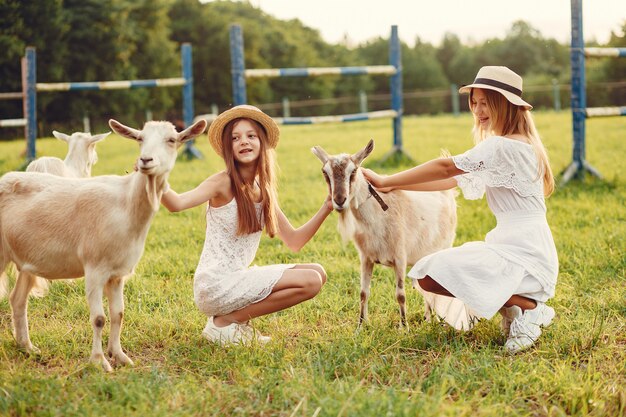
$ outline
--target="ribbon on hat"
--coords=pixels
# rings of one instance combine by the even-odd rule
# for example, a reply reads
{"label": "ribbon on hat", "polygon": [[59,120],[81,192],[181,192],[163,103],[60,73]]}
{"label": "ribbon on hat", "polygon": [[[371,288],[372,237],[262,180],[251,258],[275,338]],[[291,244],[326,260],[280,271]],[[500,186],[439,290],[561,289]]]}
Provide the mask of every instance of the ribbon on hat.
{"label": "ribbon on hat", "polygon": [[476,78],[473,84],[482,84],[491,86],[505,90],[518,96],[521,98],[522,90],[518,89],[507,84],[496,80],[485,78]]}

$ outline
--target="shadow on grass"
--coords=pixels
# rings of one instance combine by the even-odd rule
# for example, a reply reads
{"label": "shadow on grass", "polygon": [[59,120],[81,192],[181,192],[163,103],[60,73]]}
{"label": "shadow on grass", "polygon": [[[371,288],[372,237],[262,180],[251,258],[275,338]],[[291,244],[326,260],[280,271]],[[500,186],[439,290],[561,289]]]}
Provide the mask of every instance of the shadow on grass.
{"label": "shadow on grass", "polygon": [[560,177],[556,178],[557,182],[557,186],[555,190],[556,194],[566,197],[577,197],[582,194],[611,193],[618,188],[619,179],[615,177],[611,180],[598,178],[590,175],[585,175],[580,178],[573,179],[564,185],[559,185],[559,181]]}

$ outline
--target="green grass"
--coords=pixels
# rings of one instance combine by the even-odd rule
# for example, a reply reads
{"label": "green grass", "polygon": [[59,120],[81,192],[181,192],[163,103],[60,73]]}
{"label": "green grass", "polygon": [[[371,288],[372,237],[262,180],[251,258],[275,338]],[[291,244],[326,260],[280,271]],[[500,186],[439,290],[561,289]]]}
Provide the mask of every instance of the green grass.
{"label": "green grass", "polygon": [[[548,201],[548,217],[557,245],[561,266],[556,296],[550,303],[558,313],[554,325],[547,329],[533,350],[513,356],[504,353],[498,318],[480,322],[471,332],[461,333],[422,320],[422,301],[416,291],[407,291],[409,331],[400,330],[392,272],[382,267],[375,268],[370,305],[370,323],[356,333],[359,305],[359,261],[353,244],[343,246],[336,228],[336,214],[332,214],[311,242],[299,253],[291,253],[280,241],[263,237],[255,263],[318,262],[324,265],[330,279],[318,297],[290,310],[254,320],[257,327],[274,338],[268,346],[219,348],[199,336],[206,319],[193,305],[192,280],[204,239],[204,207],[172,215],[163,208],[156,216],[135,276],[128,280],[125,293],[126,311],[121,343],[136,366],[118,368],[110,375],[87,363],[92,343],[83,281],[53,283],[49,296],[29,301],[31,339],[43,352],[38,356],[26,356],[17,349],[11,333],[10,308],[7,299],[0,301],[0,415],[17,416],[131,415],[172,416],[195,415],[316,416],[626,416],[626,178],[621,172],[626,151],[623,119],[609,118],[587,121],[587,160],[606,177],[602,182],[591,177],[559,189]],[[391,147],[392,133],[388,119],[350,124],[283,127],[278,157],[281,168],[279,191],[281,206],[294,225],[299,226],[317,210],[327,192],[318,160],[308,149],[321,144],[329,153],[356,152],[372,137],[377,146],[365,165],[375,166]],[[404,148],[419,163],[438,156],[443,147],[456,155],[471,146],[470,115],[406,118],[404,122]],[[571,162],[571,114],[547,112],[535,114],[556,174]],[[180,158],[171,176],[171,186],[180,191],[189,189],[223,166],[203,136],[197,143],[206,159],[189,161]],[[466,201],[459,197],[459,222],[456,245],[482,238],[496,224],[484,200]],[[138,151],[132,142],[113,136],[98,145],[100,159],[93,174],[123,174],[131,168]],[[0,172],[16,169],[22,162],[23,140],[0,144]],[[39,155],[65,155],[65,145],[54,139],[40,139],[37,144]],[[410,166],[400,157],[401,166],[378,165],[380,171],[389,173]]]}

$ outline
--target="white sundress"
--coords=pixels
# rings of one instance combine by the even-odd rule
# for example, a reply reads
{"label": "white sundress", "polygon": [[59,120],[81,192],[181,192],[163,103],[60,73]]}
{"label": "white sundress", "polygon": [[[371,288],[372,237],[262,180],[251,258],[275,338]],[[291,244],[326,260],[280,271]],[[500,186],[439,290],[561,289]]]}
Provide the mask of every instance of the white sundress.
{"label": "white sundress", "polygon": [[[238,217],[236,200],[234,198],[224,206],[214,207],[208,205],[206,215],[207,224],[205,242],[194,277],[194,300],[198,308],[208,316],[223,315],[260,301],[267,297],[286,269],[294,268],[295,264],[281,264],[249,267],[255,257],[261,239],[261,231],[239,236],[236,233]],[[257,214],[261,216],[262,209],[260,204],[256,204]]]}
{"label": "white sundress", "polygon": [[[495,136],[486,139],[465,153],[452,157],[454,165],[467,173],[455,177],[466,199],[479,199],[486,193],[488,205],[498,221],[496,227],[487,234],[484,242],[469,242],[460,246],[440,251],[420,259],[409,272],[408,276],[416,280],[428,275],[465,304],[465,311],[461,314],[457,311],[453,317],[445,317],[446,311],[434,311],[443,319],[456,328],[468,330],[478,318],[492,318],[511,296],[517,294],[542,302],[554,296],[558,272],[558,258],[552,235],[546,219],[546,209],[543,191],[543,178],[537,178],[538,162],[532,146],[520,141]],[[464,316],[465,320],[459,320],[459,316]]]}

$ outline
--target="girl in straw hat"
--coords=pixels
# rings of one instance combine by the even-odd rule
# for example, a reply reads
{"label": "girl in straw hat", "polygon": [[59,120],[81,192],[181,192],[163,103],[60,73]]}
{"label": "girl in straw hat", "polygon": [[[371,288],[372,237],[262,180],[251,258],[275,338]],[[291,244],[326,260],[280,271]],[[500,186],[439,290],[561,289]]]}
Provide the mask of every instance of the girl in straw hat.
{"label": "girl in straw hat", "polygon": [[546,220],[545,198],[554,191],[554,181],[547,155],[529,111],[533,107],[522,99],[522,78],[506,67],[488,66],[480,69],[474,83],[460,88],[460,93],[469,93],[469,105],[474,117],[475,146],[463,154],[447,158],[435,159],[408,170],[385,177],[368,170],[363,173],[375,187],[427,191],[450,189],[458,185],[467,199],[479,199],[486,193],[488,205],[497,218],[497,226],[489,232],[483,242],[471,242],[426,256],[415,264],[408,274],[427,292],[459,298],[464,302],[468,318],[491,318],[498,310],[502,315],[502,331],[508,338],[504,346],[510,353],[531,347],[541,334],[541,328],[550,324],[555,314],[553,309],[544,303],[554,295],[558,269],[557,253],[551,232]]}
{"label": "girl in straw hat", "polygon": [[293,250],[297,251],[309,241],[332,210],[330,200],[326,201],[312,218],[301,227],[294,229],[278,205],[274,167],[274,150],[279,140],[279,130],[272,118],[253,106],[241,105],[224,112],[211,123],[208,134],[211,145],[225,161],[226,169],[209,177],[193,190],[179,194],[170,189],[162,197],[162,203],[169,211],[179,211],[208,202],[206,217],[207,222],[205,243],[194,277],[194,300],[199,309],[208,316],[208,322],[202,333],[206,339],[223,344],[241,343],[253,340],[265,342],[270,338],[255,331],[249,324],[250,319],[291,307],[317,295],[326,280],[326,272],[320,264],[284,264],[250,267],[258,249],[262,228],[272,237],[277,236]]}

